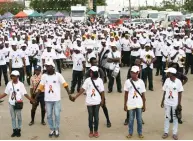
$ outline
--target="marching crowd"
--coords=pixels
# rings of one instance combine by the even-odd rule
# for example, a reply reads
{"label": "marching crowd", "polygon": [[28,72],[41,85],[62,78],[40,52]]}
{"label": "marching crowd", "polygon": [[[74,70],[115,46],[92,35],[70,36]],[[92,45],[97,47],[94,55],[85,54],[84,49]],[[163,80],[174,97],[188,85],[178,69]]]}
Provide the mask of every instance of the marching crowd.
{"label": "marching crowd", "polygon": [[[185,34],[183,27],[178,26],[165,28],[161,26],[153,26],[145,24],[134,26],[134,25],[111,27],[100,24],[96,21],[93,25],[88,26],[83,23],[68,23],[64,22],[58,23],[55,19],[48,22],[34,22],[27,26],[24,21],[3,20],[0,30],[0,80],[3,72],[5,87],[4,93],[0,95],[0,99],[9,96],[9,108],[11,116],[13,132],[12,137],[20,137],[22,121],[21,111],[23,107],[22,95],[26,97],[32,105],[30,127],[34,124],[36,110],[39,103],[41,108],[41,121],[42,125],[46,125],[45,118],[46,113],[50,131],[49,136],[59,136],[60,124],[61,98],[61,85],[65,88],[70,99],[73,103],[81,94],[86,94],[86,104],[88,111],[89,137],[99,137],[98,129],[99,121],[99,110],[102,106],[106,119],[108,128],[112,127],[106,104],[104,83],[108,83],[108,94],[113,92],[114,81],[116,81],[117,89],[118,93],[125,92],[124,101],[124,109],[127,113],[124,125],[128,125],[128,133],[127,138],[131,138],[133,134],[134,119],[136,115],[137,123],[137,130],[139,138],[143,138],[142,126],[143,122],[141,113],[146,111],[146,100],[145,96],[146,88],[154,92],[153,79],[153,70],[156,69],[156,76],[161,76],[163,87],[163,98],[161,102],[161,107],[165,109],[164,133],[162,137],[164,139],[168,137],[170,123],[173,123],[173,139],[178,140],[178,123],[182,124],[181,115],[181,101],[183,89],[183,85],[188,81],[187,75],[190,67],[193,75],[193,45],[192,29],[189,34]],[[64,67],[64,62],[72,62],[72,79],[70,87],[61,74]],[[128,71],[127,78],[123,78],[125,81],[124,85],[121,84],[121,67],[128,67]],[[30,97],[27,93],[24,84],[25,80],[30,87]],[[9,82],[8,73],[10,73],[11,79]],[[76,91],[77,95],[73,95]]]}

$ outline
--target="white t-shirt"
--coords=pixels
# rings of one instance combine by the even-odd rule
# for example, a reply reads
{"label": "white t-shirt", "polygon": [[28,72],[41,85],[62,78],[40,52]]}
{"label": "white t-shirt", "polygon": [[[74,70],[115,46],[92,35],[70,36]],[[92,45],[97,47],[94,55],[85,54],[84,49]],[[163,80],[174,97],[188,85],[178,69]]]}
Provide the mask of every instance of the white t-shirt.
{"label": "white t-shirt", "polygon": [[[144,50],[145,51],[141,51],[141,55],[140,58],[143,59],[146,63],[147,61],[151,62],[152,59],[156,57],[155,56],[153,52],[154,51],[149,50],[148,52]],[[142,67],[144,70],[147,66],[147,64],[143,63],[142,62]],[[150,55],[151,57],[151,59],[147,59],[147,57],[145,56]],[[153,63],[151,63],[150,66],[151,69],[153,69]]]}
{"label": "white t-shirt", "polygon": [[[110,59],[115,58],[121,58],[121,53],[119,51],[115,51],[115,52],[109,52],[107,58],[112,58]],[[111,62],[113,63],[109,63],[109,68],[110,70],[114,70],[115,67],[119,67],[119,64],[121,63],[117,63]],[[113,53],[113,55],[111,54]]]}
{"label": "white t-shirt", "polygon": [[[169,55],[171,52],[171,46],[164,45],[161,50],[161,51],[164,55],[168,57],[169,60],[170,55]],[[166,60],[166,59],[163,55],[162,60],[164,63]]]}
{"label": "white t-shirt", "polygon": [[[129,110],[137,108],[142,108],[143,106],[143,102],[141,97],[135,90],[133,86],[130,81],[130,79],[126,80],[126,81],[124,85],[124,91],[127,91],[128,93],[127,107],[128,109]],[[136,88],[140,93],[141,94],[146,92],[145,86],[144,82],[140,79],[136,80],[138,81],[133,81],[134,84]]]}
{"label": "white t-shirt", "polygon": [[130,51],[130,47],[131,43],[130,39],[123,39],[122,41],[123,47],[123,51]]}
{"label": "white t-shirt", "polygon": [[55,60],[56,58],[56,54],[54,49],[51,50],[51,52],[47,52],[47,49],[45,49],[41,57],[41,59],[45,59],[45,63],[51,61]]}
{"label": "white t-shirt", "polygon": [[167,78],[163,86],[163,91],[165,91],[166,92],[165,97],[164,104],[170,106],[177,106],[178,104],[178,94],[179,92],[183,92],[184,90],[182,84],[182,82],[178,79],[176,78],[174,82],[169,79],[171,78]]}
{"label": "white t-shirt", "polygon": [[23,52],[19,49],[15,50],[17,51],[12,50],[10,51],[9,58],[10,59],[12,60],[12,68],[22,68],[23,67],[23,63],[22,58],[24,58],[24,56]]}
{"label": "white t-shirt", "polygon": [[153,48],[155,48],[155,56],[162,56],[161,53],[161,51],[164,45],[164,43],[162,42],[157,41],[157,45]]}
{"label": "white t-shirt", "polygon": [[[6,62],[9,62],[9,55],[8,55],[10,51],[11,50],[13,50],[9,47],[7,48],[5,47],[4,46],[4,51],[6,59]],[[7,57],[6,58],[6,56],[7,56]]]}
{"label": "white t-shirt", "polygon": [[30,64],[29,59],[30,54],[29,50],[26,49],[24,52],[22,49],[22,53],[23,52],[26,65],[27,66],[31,65]]}
{"label": "white t-shirt", "polygon": [[41,80],[40,85],[44,86],[45,100],[46,101],[57,101],[61,100],[61,85],[67,84],[63,77],[60,73],[56,72],[55,73],[54,75],[43,74]]}
{"label": "white t-shirt", "polygon": [[6,52],[4,49],[1,49],[0,52],[0,65],[6,65],[6,60],[5,56]]}
{"label": "white t-shirt", "polygon": [[[101,97],[97,90],[95,88],[92,82],[90,77],[85,80],[83,85],[82,88],[85,89],[87,97],[86,95],[86,105],[96,105],[100,104],[101,100]],[[93,80],[96,86],[100,92],[103,92],[104,90],[104,86],[103,82],[101,78],[97,78],[96,80]]]}
{"label": "white t-shirt", "polygon": [[178,63],[179,59],[182,57],[186,57],[186,56],[185,52],[181,49],[177,50],[179,51],[173,49],[171,52],[171,55],[169,56],[173,57],[177,52],[179,52],[177,56],[176,54],[176,56],[172,62],[174,63]]}
{"label": "white t-shirt", "polygon": [[[19,81],[18,82],[17,84],[12,83],[12,81],[10,81],[9,83],[8,81],[7,87],[6,85],[5,91],[4,93],[8,95],[9,95],[9,102],[11,105],[15,105],[15,99],[13,93],[15,90],[16,94],[16,100],[19,101],[17,100],[22,100],[22,95],[23,97],[26,93],[27,95],[27,92],[23,83]],[[14,86],[14,91],[13,89]]]}
{"label": "white t-shirt", "polygon": [[140,49],[141,47],[139,43],[138,42],[136,43],[133,42],[131,45],[131,47],[135,49],[136,48],[138,48],[138,51],[132,50],[131,52],[131,56],[137,56],[135,57],[140,56]]}
{"label": "white t-shirt", "polygon": [[85,60],[84,56],[82,56],[84,55],[80,53],[78,54],[74,53],[72,54],[73,66],[73,70],[78,71],[82,71],[83,70],[83,66],[82,62],[86,61]]}
{"label": "white t-shirt", "polygon": [[[35,55],[38,50],[39,50],[39,46],[36,44],[31,44],[29,47],[30,52],[30,56],[31,56]],[[37,58],[37,54],[36,56],[33,58]]]}

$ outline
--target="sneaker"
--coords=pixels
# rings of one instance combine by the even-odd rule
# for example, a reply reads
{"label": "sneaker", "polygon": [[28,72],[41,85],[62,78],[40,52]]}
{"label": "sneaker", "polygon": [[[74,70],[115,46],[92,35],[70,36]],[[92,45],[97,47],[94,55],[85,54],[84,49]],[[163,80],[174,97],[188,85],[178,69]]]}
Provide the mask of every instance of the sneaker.
{"label": "sneaker", "polygon": [[96,138],[100,137],[99,136],[98,132],[94,132],[94,137]]}
{"label": "sneaker", "polygon": [[55,133],[55,137],[59,137],[59,130],[56,130]]}
{"label": "sneaker", "polygon": [[21,137],[21,129],[16,129],[16,133],[17,137]]}
{"label": "sneaker", "polygon": [[110,128],[111,127],[111,123],[109,122],[107,122],[107,128]]}
{"label": "sneaker", "polygon": [[12,137],[18,136],[17,135],[16,131],[17,133],[16,129],[13,129],[13,132],[11,136]]}
{"label": "sneaker", "polygon": [[91,139],[94,135],[92,131],[91,132],[90,130],[89,136]]}
{"label": "sneaker", "polygon": [[49,137],[52,137],[53,136],[55,131],[53,131],[51,130],[49,134]]}

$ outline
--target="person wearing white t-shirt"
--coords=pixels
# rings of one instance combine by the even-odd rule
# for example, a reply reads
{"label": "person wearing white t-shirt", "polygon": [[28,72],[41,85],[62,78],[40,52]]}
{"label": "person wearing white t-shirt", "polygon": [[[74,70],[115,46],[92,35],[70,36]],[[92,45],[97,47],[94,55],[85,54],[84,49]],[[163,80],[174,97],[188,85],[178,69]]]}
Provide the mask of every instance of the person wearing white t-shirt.
{"label": "person wearing white t-shirt", "polygon": [[81,47],[78,47],[74,48],[74,49],[72,53],[73,69],[72,77],[71,88],[71,94],[73,94],[75,90],[76,85],[77,83],[77,92],[79,92],[81,85],[82,80],[83,78],[83,74],[85,71],[85,58],[81,52]]}
{"label": "person wearing white t-shirt", "polygon": [[193,74],[193,62],[192,64],[193,60],[192,62],[193,54],[192,55],[193,51],[193,38],[192,36],[190,40],[190,38],[187,39],[184,46],[185,46],[186,57],[185,66],[185,74],[188,74],[189,68],[191,65],[191,74]]}
{"label": "person wearing white t-shirt", "polygon": [[128,112],[129,112],[129,119],[128,125],[129,129],[128,130],[129,134],[128,134],[127,138],[131,138],[133,134],[133,129],[135,116],[136,114],[137,124],[137,130],[139,137],[139,138],[143,138],[142,129],[142,111],[144,112],[146,108],[145,100],[146,101],[145,97],[145,93],[146,91],[144,82],[140,79],[138,77],[140,70],[138,66],[133,66],[131,69],[131,79],[126,80],[124,87],[125,94],[124,101],[124,110]]}
{"label": "person wearing white t-shirt", "polygon": [[15,42],[13,42],[12,45],[12,49],[9,54],[10,63],[9,70],[10,74],[13,70],[15,70],[19,71],[20,75],[19,79],[20,79],[21,82],[23,82],[22,77],[23,79],[23,77],[26,73],[26,67],[24,53],[20,50],[22,49],[17,49],[17,46]]}
{"label": "person wearing white t-shirt", "polygon": [[171,118],[171,117],[170,113],[172,109],[173,123],[173,138],[174,140],[178,140],[177,131],[178,133],[178,121],[177,116],[175,111],[176,109],[181,107],[181,101],[182,93],[184,90],[182,83],[175,75],[176,75],[177,71],[175,68],[168,68],[168,69],[164,71],[169,74],[168,75],[169,78],[167,78],[163,86],[163,90],[164,92],[163,97],[161,103],[161,107],[164,108],[165,108],[165,114],[164,131],[164,135],[161,137],[164,139],[168,137],[170,123],[169,122]]}
{"label": "person wearing white t-shirt", "polygon": [[121,57],[121,53],[118,51],[115,43],[112,43],[111,46],[111,50],[108,54],[107,59],[108,64],[109,62],[109,66],[108,79],[109,79],[108,86],[108,93],[112,93],[113,89],[114,81],[114,79],[116,79],[117,87],[117,91],[120,93],[122,93],[121,77],[120,72],[120,67]]}
{"label": "person wearing white t-shirt", "polygon": [[4,50],[5,50],[6,64],[9,69],[9,54],[11,49],[8,41],[5,41],[5,46]]}
{"label": "person wearing white t-shirt", "polygon": [[[71,97],[71,100],[74,101],[85,91],[86,93],[86,103],[88,111],[88,113],[89,121],[88,119],[90,132],[89,134],[89,137],[99,137],[98,131],[99,119],[99,111],[100,105],[103,106],[105,101],[104,91],[104,87],[103,80],[100,78],[99,77],[98,67],[94,66],[93,66],[89,69],[91,70],[90,73],[91,77],[90,77],[85,80],[83,85],[79,92],[75,97]],[[94,122],[94,126],[93,128],[93,124]],[[93,129],[94,127],[94,131],[93,133]]]}
{"label": "person wearing white t-shirt", "polygon": [[31,45],[27,48],[30,50],[29,62],[30,60],[30,66],[31,68],[30,68],[32,72],[32,66],[33,67],[37,66],[38,59],[38,55],[37,57],[38,53],[39,47],[37,43],[36,44],[36,40],[34,37],[32,40],[32,44],[29,44]]}
{"label": "person wearing white t-shirt", "polygon": [[125,34],[125,37],[122,41],[123,46],[122,51],[121,55],[122,53],[122,61],[121,61],[123,64],[124,65],[130,66],[130,60],[131,48],[130,50],[131,44],[131,40],[128,34]]}
{"label": "person wearing white t-shirt", "polygon": [[138,43],[136,36],[135,38],[134,36],[133,41],[131,45],[131,55],[130,62],[130,66],[133,66],[135,62],[136,59],[140,58],[140,51],[141,45],[140,47],[139,41]]}
{"label": "person wearing white t-shirt", "polygon": [[31,96],[27,95],[27,92],[23,83],[19,81],[19,75],[20,75],[18,71],[15,70],[11,72],[11,79],[13,79],[9,82],[8,83],[5,89],[5,93],[0,95],[0,99],[4,98],[5,96],[9,95],[9,108],[11,116],[13,132],[14,133],[10,136],[12,137],[16,137],[14,136],[20,137],[21,135],[22,119],[21,110],[23,109],[19,108],[18,109],[15,107],[16,103],[22,102],[23,101],[22,98],[24,96],[33,103],[34,103],[34,100],[29,97]]}
{"label": "person wearing white t-shirt", "polygon": [[90,69],[91,66],[90,61],[90,60],[92,57],[97,58],[97,57],[94,51],[93,52],[93,47],[90,45],[89,45],[85,48],[87,49],[87,53],[85,54],[86,64],[86,71]]}
{"label": "person wearing white t-shirt", "polygon": [[[30,79],[32,74],[31,71],[30,63],[29,59],[30,53],[28,49],[27,51],[27,45],[26,44],[22,44],[21,47],[21,51],[23,52],[25,60],[26,65],[26,69],[27,81],[28,85],[30,85]],[[22,80],[25,81],[25,77],[23,76]]]}
{"label": "person wearing white t-shirt", "polygon": [[149,86],[149,90],[153,91],[153,63],[155,60],[155,56],[153,51],[151,50],[150,49],[150,44],[146,44],[145,46],[145,50],[141,52],[141,56],[140,57],[142,61],[142,77],[146,87],[147,87],[147,80],[148,78]]}
{"label": "person wearing white t-shirt", "polygon": [[6,61],[6,56],[5,58],[6,52],[5,50],[2,42],[0,42],[0,87],[1,85],[1,79],[2,73],[3,73],[5,84],[6,86],[8,82],[7,68]]}
{"label": "person wearing white t-shirt", "polygon": [[[61,103],[61,83],[66,90],[69,96],[70,93],[67,82],[66,82],[61,74],[57,72],[55,72],[55,65],[53,61],[48,61],[45,63],[46,69],[46,73],[45,73],[42,75],[40,84],[38,88],[39,91],[38,92],[36,95],[36,99],[37,99],[39,94],[44,91],[44,97],[46,108],[48,122],[50,129],[49,137],[52,137],[54,134],[57,138],[59,135],[60,121]],[[55,120],[55,124],[53,121],[53,112],[54,114]]]}

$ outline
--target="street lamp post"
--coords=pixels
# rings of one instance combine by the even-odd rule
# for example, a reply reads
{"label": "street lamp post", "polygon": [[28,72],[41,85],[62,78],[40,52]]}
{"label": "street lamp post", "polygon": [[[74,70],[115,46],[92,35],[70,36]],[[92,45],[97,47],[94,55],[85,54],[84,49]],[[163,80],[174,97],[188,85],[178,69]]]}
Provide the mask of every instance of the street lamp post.
{"label": "street lamp post", "polygon": [[130,16],[130,20],[132,18],[131,13],[131,0],[129,0],[129,6]]}

